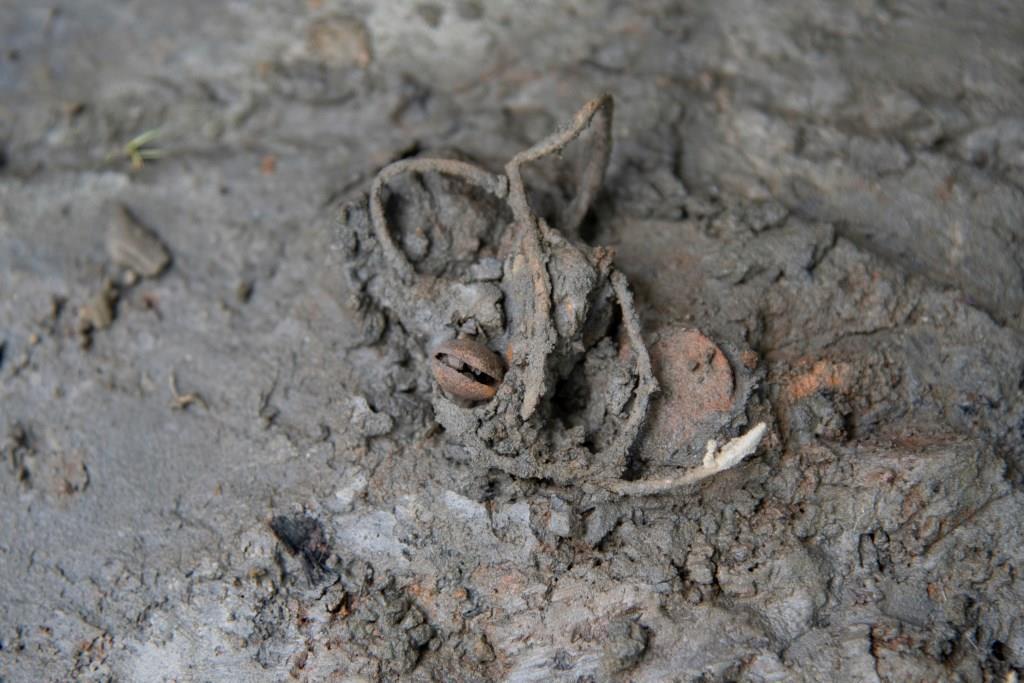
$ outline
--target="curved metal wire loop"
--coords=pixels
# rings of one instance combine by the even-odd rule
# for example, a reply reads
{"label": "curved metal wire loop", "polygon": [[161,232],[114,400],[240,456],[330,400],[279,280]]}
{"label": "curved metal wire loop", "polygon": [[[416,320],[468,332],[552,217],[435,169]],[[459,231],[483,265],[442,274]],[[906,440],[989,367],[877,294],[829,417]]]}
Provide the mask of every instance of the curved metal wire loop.
{"label": "curved metal wire loop", "polygon": [[426,158],[415,158],[396,161],[387,166],[377,174],[370,189],[369,204],[371,220],[378,241],[390,266],[395,269],[406,284],[410,284],[415,277],[414,268],[405,255],[395,242],[387,223],[383,203],[383,191],[389,181],[399,175],[414,172],[433,172],[458,177],[483,189],[501,199],[507,196],[508,183],[504,176],[491,173],[469,162],[448,159]]}

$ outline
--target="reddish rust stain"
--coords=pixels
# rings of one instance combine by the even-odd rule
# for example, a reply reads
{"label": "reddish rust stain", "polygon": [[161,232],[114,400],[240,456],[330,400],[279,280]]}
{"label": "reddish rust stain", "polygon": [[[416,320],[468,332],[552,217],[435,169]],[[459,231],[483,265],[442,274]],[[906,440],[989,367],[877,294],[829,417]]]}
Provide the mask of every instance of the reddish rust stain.
{"label": "reddish rust stain", "polygon": [[654,447],[670,445],[676,447],[693,439],[703,425],[716,416],[731,409],[733,403],[734,377],[729,361],[717,345],[698,330],[680,328],[662,336],[650,349],[653,369],[661,388],[661,400],[654,405],[648,434]]}
{"label": "reddish rust stain", "polygon": [[849,388],[853,380],[853,367],[846,363],[835,363],[824,359],[815,361],[809,369],[794,376],[787,382],[783,389],[783,400],[793,403],[823,390],[843,392]]}
{"label": "reddish rust stain", "polygon": [[514,594],[521,593],[527,586],[526,576],[515,570],[509,570],[507,566],[493,566],[481,565],[470,576],[471,584],[484,594]]}
{"label": "reddish rust stain", "polygon": [[275,173],[277,164],[277,160],[275,156],[271,154],[268,154],[261,158],[260,166],[260,170],[263,175],[271,175]]}

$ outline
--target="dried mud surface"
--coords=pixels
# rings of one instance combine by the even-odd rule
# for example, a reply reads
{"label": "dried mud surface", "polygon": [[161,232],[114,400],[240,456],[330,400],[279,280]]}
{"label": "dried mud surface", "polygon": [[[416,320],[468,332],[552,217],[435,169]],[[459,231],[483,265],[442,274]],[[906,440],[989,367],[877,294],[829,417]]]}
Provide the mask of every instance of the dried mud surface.
{"label": "dried mud surface", "polygon": [[[529,2],[529,10],[494,0],[438,2],[80,1],[58,5],[12,0],[0,19],[0,680],[274,680],[543,681],[1014,680],[1024,666],[1024,6],[1010,2]],[[483,468],[435,427],[421,351],[360,289],[346,206],[357,205],[382,166],[419,153],[461,154],[495,170],[602,91],[615,95],[614,147],[606,183],[583,230],[588,243],[614,248],[616,266],[629,277],[663,391],[643,448],[645,468],[672,468],[697,463],[704,439],[731,436],[749,419],[768,419],[771,431],[754,457],[700,485],[653,498],[592,497],[570,485]],[[438,211],[494,220],[449,183],[424,178],[413,192]],[[445,237],[404,216],[403,248],[430,265]],[[560,180],[540,174],[555,199]]]}

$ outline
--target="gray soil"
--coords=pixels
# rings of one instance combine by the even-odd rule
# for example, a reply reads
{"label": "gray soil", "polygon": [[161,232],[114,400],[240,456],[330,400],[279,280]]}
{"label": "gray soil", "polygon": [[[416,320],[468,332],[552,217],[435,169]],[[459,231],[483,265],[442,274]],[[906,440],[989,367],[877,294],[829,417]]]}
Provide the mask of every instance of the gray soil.
{"label": "gray soil", "polygon": [[[684,681],[879,680],[1016,681],[1024,666],[1024,8],[1020,2],[670,2],[442,0],[435,2],[115,0],[6,0],[0,14],[0,680]],[[661,386],[648,426],[622,471],[601,470],[628,479],[694,466],[708,437],[724,441],[763,419],[770,431],[755,455],[711,480],[652,497],[604,495],[555,459],[542,477],[474,450],[430,375],[426,351],[452,331],[446,300],[412,300],[367,247],[366,190],[387,163],[427,153],[469,159],[495,172],[602,92],[615,96],[614,145],[605,185],[575,241],[581,253],[612,247],[615,267],[628,277]],[[426,175],[407,180],[388,207],[399,243],[420,270],[483,283],[501,280],[504,209],[453,181]],[[598,446],[618,434],[635,381],[609,318],[584,360],[574,355],[545,395],[536,429]],[[516,287],[477,286],[465,296],[496,315],[473,320],[492,339],[515,344]],[[574,187],[555,163],[529,176],[540,210],[555,217]],[[584,270],[555,273],[555,285],[586,296]]]}

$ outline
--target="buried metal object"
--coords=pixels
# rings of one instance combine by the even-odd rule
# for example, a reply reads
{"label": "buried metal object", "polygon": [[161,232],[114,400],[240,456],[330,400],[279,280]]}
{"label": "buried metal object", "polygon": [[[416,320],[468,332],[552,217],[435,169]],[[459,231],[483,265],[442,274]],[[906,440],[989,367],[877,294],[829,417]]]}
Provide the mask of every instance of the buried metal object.
{"label": "buried metal object", "polygon": [[[589,246],[576,237],[602,182],[609,159],[612,99],[605,95],[588,102],[565,127],[510,159],[501,175],[456,158],[408,158],[387,165],[374,179],[366,202],[347,206],[343,219],[350,231],[349,256],[360,265],[351,267],[350,276],[362,296],[383,310],[413,341],[417,356],[427,354],[436,383],[430,397],[436,421],[482,465],[515,475],[623,495],[658,494],[703,479],[735,465],[755,450],[767,429],[763,422],[719,448],[710,440],[702,465],[651,479],[624,479],[658,386],[627,280],[614,266],[610,249]],[[532,208],[522,173],[524,165],[559,154],[589,129],[589,145],[572,199],[545,218]],[[431,195],[420,203],[430,211],[448,210],[445,221],[401,212],[400,195],[390,187],[404,180],[408,192]],[[446,196],[455,191],[476,194],[473,202],[445,209]],[[427,177],[447,178],[447,185],[428,192]],[[476,210],[485,204],[494,210]]]}
{"label": "buried metal object", "polygon": [[448,394],[456,398],[471,402],[489,400],[493,398],[504,375],[504,370],[499,357],[482,343],[469,339],[455,339],[443,343],[433,352],[431,361],[433,374],[439,386]]}

